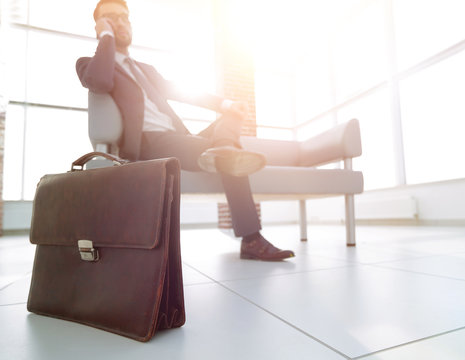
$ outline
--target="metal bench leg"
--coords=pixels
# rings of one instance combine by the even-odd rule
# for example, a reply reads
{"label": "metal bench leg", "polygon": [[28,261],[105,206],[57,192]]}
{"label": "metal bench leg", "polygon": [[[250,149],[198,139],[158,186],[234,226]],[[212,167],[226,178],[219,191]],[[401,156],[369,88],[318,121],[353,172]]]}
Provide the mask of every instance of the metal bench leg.
{"label": "metal bench leg", "polygon": [[[354,194],[349,194],[345,196],[345,216],[346,234],[346,238],[347,246],[356,246],[355,231],[355,222],[354,199]],[[344,160],[344,169],[352,170],[352,160],[353,159],[349,158]]]}
{"label": "metal bench leg", "polygon": [[304,199],[299,200],[300,217],[299,222],[300,220],[300,231],[301,241],[307,241],[307,217],[306,204],[306,200]]}
{"label": "metal bench leg", "polygon": [[355,231],[355,225],[354,202],[354,194],[345,195],[345,218],[346,234],[346,238],[347,246],[356,246]]}

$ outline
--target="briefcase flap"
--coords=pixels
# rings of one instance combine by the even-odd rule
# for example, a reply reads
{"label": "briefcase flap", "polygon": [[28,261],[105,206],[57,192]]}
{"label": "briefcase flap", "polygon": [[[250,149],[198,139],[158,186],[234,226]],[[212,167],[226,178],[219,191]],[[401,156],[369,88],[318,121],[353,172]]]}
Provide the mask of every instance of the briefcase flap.
{"label": "briefcase flap", "polygon": [[[45,175],[38,184],[34,201],[30,237],[31,243],[42,245],[75,246],[79,240],[91,240],[94,247],[105,247],[150,249],[156,247],[159,241],[164,216],[170,216],[163,210],[172,200],[173,177],[179,170],[176,159],[161,159],[126,164],[118,166],[52,175]],[[166,164],[176,162],[174,167]]]}

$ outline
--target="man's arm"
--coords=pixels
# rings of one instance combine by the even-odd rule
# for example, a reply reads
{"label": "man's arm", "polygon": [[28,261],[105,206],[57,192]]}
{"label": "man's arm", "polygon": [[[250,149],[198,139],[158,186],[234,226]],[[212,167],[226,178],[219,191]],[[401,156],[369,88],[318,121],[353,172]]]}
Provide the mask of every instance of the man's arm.
{"label": "man's arm", "polygon": [[160,83],[165,96],[169,99],[209,109],[221,113],[232,112],[237,115],[244,118],[247,117],[248,111],[247,103],[228,100],[216,95],[205,93],[200,93],[196,94],[183,91],[174,83],[164,79],[158,72],[152,68],[154,72],[153,75],[158,86],[160,89]]}
{"label": "man's arm", "polygon": [[76,63],[76,70],[82,85],[95,93],[108,93],[113,89],[115,62],[115,41],[113,36],[105,35],[100,38],[95,55],[92,57],[86,57],[78,59]]}

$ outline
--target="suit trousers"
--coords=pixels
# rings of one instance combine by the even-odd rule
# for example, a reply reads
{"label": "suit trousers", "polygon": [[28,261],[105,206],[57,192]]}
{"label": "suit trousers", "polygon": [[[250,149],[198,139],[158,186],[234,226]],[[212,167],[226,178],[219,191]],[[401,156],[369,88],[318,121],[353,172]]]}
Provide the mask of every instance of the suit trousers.
{"label": "suit trousers", "polygon": [[[180,133],[175,131],[157,131],[143,132],[142,137],[140,156],[140,160],[145,160],[158,158],[175,157],[179,159],[182,170],[193,171],[202,171],[197,162],[200,155],[206,150],[219,144],[230,142],[238,144],[238,131],[230,126],[231,122],[227,115],[215,122],[197,135]],[[261,228],[260,222],[251,191],[248,177],[238,177],[220,173],[224,190],[231,213],[233,228],[236,236],[241,237],[249,235],[259,231]]]}

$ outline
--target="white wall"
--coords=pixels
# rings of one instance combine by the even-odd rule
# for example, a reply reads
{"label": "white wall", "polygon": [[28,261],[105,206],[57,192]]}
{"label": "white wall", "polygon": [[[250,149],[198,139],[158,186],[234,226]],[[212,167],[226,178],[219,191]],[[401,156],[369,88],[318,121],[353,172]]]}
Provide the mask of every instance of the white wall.
{"label": "white wall", "polygon": [[[460,179],[434,183],[405,186],[396,188],[370,191],[355,196],[355,210],[357,219],[368,219],[412,220],[416,223],[422,224],[465,225],[465,179]],[[344,217],[344,198],[315,199],[307,202],[307,212],[308,220],[313,222],[324,221],[342,221]],[[405,200],[413,199],[416,206],[416,217],[412,218],[408,216],[411,204]],[[390,201],[395,202],[398,209],[396,216],[391,213],[385,208]],[[389,214],[383,217],[377,217],[372,214]],[[399,210],[398,206],[405,207]]]}
{"label": "white wall", "polygon": [[4,204],[3,227],[4,231],[15,230],[20,230],[29,229],[31,221],[32,209],[32,201],[5,201]]}
{"label": "white wall", "polygon": [[[217,207],[216,203],[198,203],[186,202],[182,204],[180,216],[182,224],[191,225],[200,225],[211,226],[217,224],[218,219],[217,212]],[[30,228],[33,201],[8,201],[4,203],[4,215],[3,222],[5,231],[22,230],[26,230]]]}
{"label": "white wall", "polygon": [[[427,184],[405,186],[396,188],[370,191],[355,196],[356,218],[363,220],[404,220],[420,224],[465,225],[465,179],[454,180]],[[342,222],[345,216],[344,203],[344,197],[339,197],[307,200],[307,221],[312,222]],[[261,203],[261,209],[262,221],[264,225],[271,224],[297,223],[299,214],[298,201],[266,201]],[[190,224],[196,221],[203,223],[215,223],[217,219],[215,203],[192,204],[186,203],[182,205],[181,222]]]}

